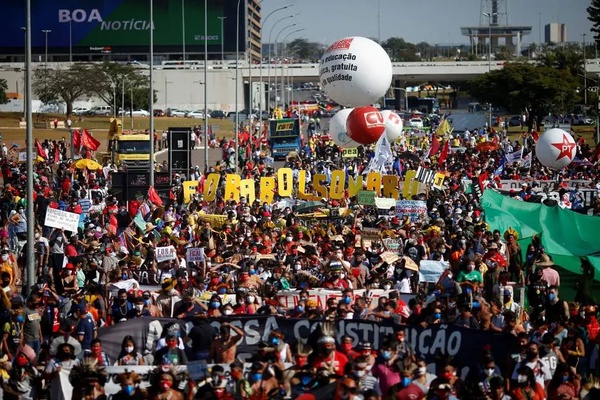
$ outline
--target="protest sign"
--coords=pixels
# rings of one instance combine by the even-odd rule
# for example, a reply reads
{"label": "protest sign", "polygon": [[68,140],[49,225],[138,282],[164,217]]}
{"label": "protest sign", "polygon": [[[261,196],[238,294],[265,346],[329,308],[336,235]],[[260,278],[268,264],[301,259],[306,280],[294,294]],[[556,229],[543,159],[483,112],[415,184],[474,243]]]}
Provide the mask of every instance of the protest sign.
{"label": "protest sign", "polygon": [[48,207],[44,224],[45,226],[54,228],[61,229],[72,232],[77,233],[78,228],[80,219],[80,215],[78,214],[60,210],[51,208]]}
{"label": "protest sign", "polygon": [[381,240],[384,243],[385,247],[388,251],[393,252],[397,254],[402,254],[403,249],[402,246],[402,239],[398,238],[385,238]]}
{"label": "protest sign", "polygon": [[188,248],[186,254],[186,261],[191,262],[203,262],[205,258],[204,249],[205,248]]}
{"label": "protest sign", "polygon": [[396,216],[401,217],[407,215],[412,219],[416,219],[423,216],[427,214],[427,206],[425,201],[417,200],[398,200],[396,203]]}
{"label": "protest sign", "polygon": [[436,283],[439,279],[444,271],[448,268],[448,263],[443,261],[421,260],[420,264],[419,273],[419,281],[422,282]]}
{"label": "protest sign", "polygon": [[362,190],[358,192],[358,204],[360,205],[373,206],[375,205],[375,191],[363,190]]}
{"label": "protest sign", "polygon": [[170,260],[174,260],[177,258],[176,255],[176,251],[174,247],[175,246],[166,246],[164,247],[157,247],[155,251],[156,261],[158,262],[162,262]]}
{"label": "protest sign", "polygon": [[342,157],[345,158],[354,158],[358,157],[358,149],[356,148],[344,148],[342,152]]}

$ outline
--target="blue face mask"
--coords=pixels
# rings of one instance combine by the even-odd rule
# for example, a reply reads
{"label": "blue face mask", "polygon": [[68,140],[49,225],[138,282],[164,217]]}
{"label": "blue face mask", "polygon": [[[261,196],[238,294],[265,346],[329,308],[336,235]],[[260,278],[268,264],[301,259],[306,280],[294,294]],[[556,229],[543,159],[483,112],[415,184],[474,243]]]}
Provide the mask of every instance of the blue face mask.
{"label": "blue face mask", "polygon": [[475,309],[480,307],[480,303],[477,301],[473,301],[472,306]]}
{"label": "blue face mask", "polygon": [[312,377],[307,375],[303,375],[301,378],[302,385],[304,386],[308,386],[312,380]]}
{"label": "blue face mask", "polygon": [[390,360],[392,356],[392,352],[388,350],[384,351],[382,351],[382,356],[384,360]]}
{"label": "blue face mask", "polygon": [[133,385],[126,385],[123,389],[124,393],[128,395],[128,396],[132,396],[134,394],[135,390],[135,386]]}
{"label": "blue face mask", "polygon": [[406,387],[410,385],[411,383],[411,378],[407,377],[403,377],[402,379],[402,383],[404,387]]}
{"label": "blue face mask", "polygon": [[564,376],[563,374],[562,378],[562,382],[567,382],[569,378],[569,376]]}
{"label": "blue face mask", "polygon": [[24,318],[23,315],[18,315],[16,318],[16,319],[18,323],[22,323],[24,322]]}
{"label": "blue face mask", "polygon": [[441,313],[434,313],[433,315],[435,319],[440,319],[441,317]]}
{"label": "blue face mask", "polygon": [[250,275],[254,275],[256,274],[256,270],[252,269],[250,269],[249,272]]}
{"label": "blue face mask", "polygon": [[219,288],[218,293],[220,294],[224,294],[226,293],[226,289],[224,288]]}
{"label": "blue face mask", "polygon": [[144,305],[149,306],[151,305],[151,300],[149,299],[145,300],[144,301]]}
{"label": "blue face mask", "polygon": [[342,300],[344,304],[350,304],[351,302],[351,297],[349,296],[344,296]]}
{"label": "blue face mask", "polygon": [[280,339],[275,337],[271,339],[271,344],[276,346],[280,344]]}
{"label": "blue face mask", "polygon": [[304,306],[297,306],[298,313],[299,312],[304,312],[305,310]]}
{"label": "blue face mask", "polygon": [[123,280],[127,280],[128,278],[127,274],[122,274],[122,278]]}
{"label": "blue face mask", "polygon": [[252,373],[250,376],[251,381],[254,382],[260,381],[262,378],[262,373]]}
{"label": "blue face mask", "polygon": [[548,296],[549,300],[552,301],[554,300],[556,296],[555,295],[554,293],[550,293]]}
{"label": "blue face mask", "polygon": [[220,307],[220,303],[218,302],[211,302],[211,308],[216,309]]}

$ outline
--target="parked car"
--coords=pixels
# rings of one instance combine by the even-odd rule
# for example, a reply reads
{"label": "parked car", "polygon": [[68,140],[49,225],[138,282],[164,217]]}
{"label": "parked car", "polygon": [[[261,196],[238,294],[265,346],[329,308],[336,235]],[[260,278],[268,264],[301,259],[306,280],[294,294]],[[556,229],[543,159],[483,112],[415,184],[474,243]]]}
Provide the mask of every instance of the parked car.
{"label": "parked car", "polygon": [[513,116],[510,118],[508,123],[509,127],[516,126],[521,126],[522,122],[522,117],[520,116]]}
{"label": "parked car", "polygon": [[[186,117],[191,118],[198,118],[203,119],[205,118],[203,110],[193,110],[195,111],[188,112],[186,115]],[[211,116],[209,113],[206,117],[211,118]]]}
{"label": "parked car", "polygon": [[211,112],[210,113],[210,118],[222,119],[227,118],[227,114],[223,111],[221,110],[215,110]]}
{"label": "parked car", "polygon": [[74,107],[72,111],[72,115],[79,115],[77,116],[86,115],[90,110],[90,109],[86,107]]}
{"label": "parked car", "polygon": [[165,114],[164,110],[160,109],[154,109],[153,111],[153,115],[156,117],[164,117],[165,115]]}
{"label": "parked car", "polygon": [[422,128],[424,127],[423,120],[420,118],[411,118],[409,121],[409,126],[411,127],[418,128]]}
{"label": "parked car", "polygon": [[173,117],[185,117],[188,112],[189,111],[184,110],[170,109],[168,116]]}
{"label": "parked car", "polygon": [[108,106],[95,106],[90,109],[87,114],[90,115],[97,115],[108,116],[113,114],[113,112],[112,107]]}
{"label": "parked car", "polygon": [[149,117],[150,115],[150,113],[148,111],[139,109],[138,110],[134,110],[129,114],[132,115],[134,117]]}

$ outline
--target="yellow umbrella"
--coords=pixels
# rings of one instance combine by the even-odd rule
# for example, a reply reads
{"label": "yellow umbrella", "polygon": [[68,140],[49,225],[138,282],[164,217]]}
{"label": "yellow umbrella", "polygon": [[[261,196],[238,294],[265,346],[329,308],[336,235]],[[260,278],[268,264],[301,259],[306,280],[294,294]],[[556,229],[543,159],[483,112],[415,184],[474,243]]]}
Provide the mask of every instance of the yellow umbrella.
{"label": "yellow umbrella", "polygon": [[95,161],[91,159],[85,159],[83,158],[78,160],[71,164],[72,169],[73,168],[82,169],[86,168],[90,170],[99,170],[103,168],[102,165]]}

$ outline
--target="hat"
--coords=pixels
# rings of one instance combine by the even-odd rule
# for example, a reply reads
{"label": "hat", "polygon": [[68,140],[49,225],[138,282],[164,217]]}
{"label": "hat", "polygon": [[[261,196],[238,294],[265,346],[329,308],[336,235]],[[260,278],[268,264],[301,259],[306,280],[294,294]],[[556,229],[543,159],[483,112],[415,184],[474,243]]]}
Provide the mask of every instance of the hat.
{"label": "hat", "polygon": [[448,383],[439,382],[433,389],[436,390],[445,390],[452,391],[453,389],[452,385]]}
{"label": "hat", "polygon": [[164,280],[161,285],[162,290],[167,291],[168,291],[174,288],[175,281],[169,278],[168,278]]}
{"label": "hat", "polygon": [[492,243],[488,245],[488,249],[496,249],[496,250],[498,249],[498,245],[494,242],[492,242]]}
{"label": "hat", "polygon": [[71,263],[67,263],[65,267],[65,269],[72,270],[76,269],[75,268],[75,266]]}
{"label": "hat", "polygon": [[372,346],[370,342],[359,342],[358,347],[357,345],[357,350],[363,350],[372,349]]}
{"label": "hat", "polygon": [[145,233],[148,233],[155,229],[156,227],[157,226],[150,222],[147,222],[145,228]]}
{"label": "hat", "polygon": [[535,265],[538,266],[552,266],[556,264],[550,259],[550,258],[547,254],[543,254],[540,258],[540,259],[535,262]]}
{"label": "hat", "polygon": [[84,304],[77,304],[74,308],[74,312],[86,313],[86,308]]}
{"label": "hat", "polygon": [[393,225],[399,225],[400,223],[399,217],[395,216],[391,218],[390,223]]}

